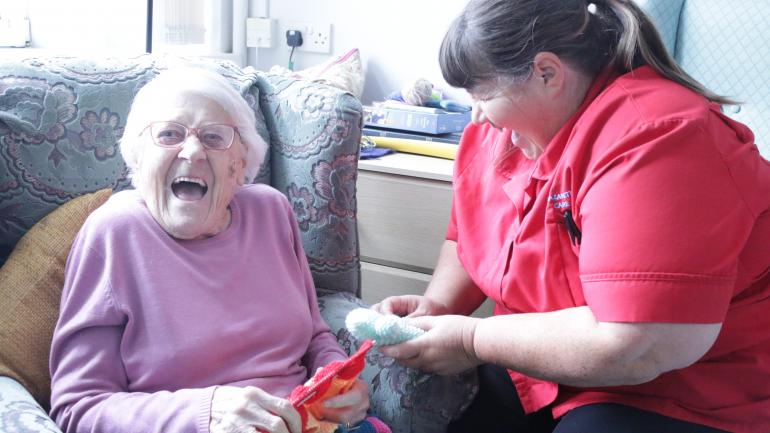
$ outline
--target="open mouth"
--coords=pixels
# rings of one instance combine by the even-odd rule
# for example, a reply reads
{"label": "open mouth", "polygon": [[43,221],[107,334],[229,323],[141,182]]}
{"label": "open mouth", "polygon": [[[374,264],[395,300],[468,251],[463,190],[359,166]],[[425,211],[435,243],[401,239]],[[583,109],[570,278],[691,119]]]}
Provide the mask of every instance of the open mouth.
{"label": "open mouth", "polygon": [[199,178],[183,177],[178,177],[171,183],[171,188],[174,195],[181,200],[188,201],[196,201],[202,199],[208,191],[208,187],[205,181]]}

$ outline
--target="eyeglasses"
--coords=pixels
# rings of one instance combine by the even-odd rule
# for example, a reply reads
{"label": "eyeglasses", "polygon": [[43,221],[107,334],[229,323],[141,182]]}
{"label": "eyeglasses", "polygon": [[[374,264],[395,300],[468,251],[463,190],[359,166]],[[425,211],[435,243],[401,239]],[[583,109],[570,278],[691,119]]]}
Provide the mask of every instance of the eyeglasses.
{"label": "eyeglasses", "polygon": [[151,122],[145,129],[145,131],[149,129],[153,142],[160,147],[171,148],[179,147],[186,141],[190,134],[195,135],[205,148],[213,150],[224,150],[229,148],[232,144],[237,128],[230,125],[220,124],[212,124],[203,126],[199,128],[190,128],[177,122],[167,121]]}

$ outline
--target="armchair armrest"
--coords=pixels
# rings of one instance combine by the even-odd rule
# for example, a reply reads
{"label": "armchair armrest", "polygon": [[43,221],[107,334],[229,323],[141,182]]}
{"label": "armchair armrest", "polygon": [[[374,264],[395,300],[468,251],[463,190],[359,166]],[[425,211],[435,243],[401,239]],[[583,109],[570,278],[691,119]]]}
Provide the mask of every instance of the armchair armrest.
{"label": "armchair armrest", "polygon": [[[366,358],[367,364],[361,378],[369,384],[370,404],[375,414],[391,427],[393,433],[444,433],[450,421],[458,417],[470,405],[478,391],[478,379],[475,368],[454,376],[443,376],[424,373],[402,366],[375,349],[368,353]],[[319,301],[322,315],[344,349],[350,354],[357,350],[359,342],[345,327],[345,318],[352,309],[369,306],[362,300],[345,293],[320,296]]]}
{"label": "armchair armrest", "polygon": [[61,433],[61,431],[49,417],[43,409],[23,386],[10,377],[0,376],[0,431],[22,433]]}
{"label": "armchair armrest", "polygon": [[[342,346],[350,354],[357,350],[359,343],[345,328],[344,319],[349,311],[365,305],[360,297],[360,269],[356,222],[356,191],[357,169],[362,122],[362,106],[353,95],[332,87],[286,76],[258,73],[259,102],[267,130],[259,133],[270,135],[270,164],[260,174],[258,181],[267,182],[287,196],[296,214],[305,250],[318,292],[321,313]],[[370,351],[362,378],[368,382],[372,410],[397,433],[443,433],[451,420],[459,416],[471,402],[478,391],[478,380],[475,369],[463,374],[452,376],[438,376],[409,369],[376,351]]]}

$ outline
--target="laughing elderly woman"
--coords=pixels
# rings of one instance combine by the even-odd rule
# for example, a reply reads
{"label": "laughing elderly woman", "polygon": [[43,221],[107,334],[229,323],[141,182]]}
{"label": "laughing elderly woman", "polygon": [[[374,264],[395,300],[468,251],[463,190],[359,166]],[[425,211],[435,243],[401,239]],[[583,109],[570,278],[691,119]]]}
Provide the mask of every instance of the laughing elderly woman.
{"label": "laughing elderly woman", "polygon": [[[191,432],[301,432],[300,417],[285,397],[319,367],[346,357],[320,316],[313,284],[291,208],[281,193],[265,185],[245,184],[255,176],[266,152],[266,143],[256,134],[254,113],[241,96],[220,75],[200,69],[188,68],[163,72],[138,92],[128,117],[121,149],[136,189],[117,193],[88,219],[75,241],[67,264],[60,316],[53,338],[51,358],[52,388],[52,416],[65,432]],[[360,379],[351,391],[328,401],[325,418],[341,424],[363,420],[369,403],[366,386]]]}

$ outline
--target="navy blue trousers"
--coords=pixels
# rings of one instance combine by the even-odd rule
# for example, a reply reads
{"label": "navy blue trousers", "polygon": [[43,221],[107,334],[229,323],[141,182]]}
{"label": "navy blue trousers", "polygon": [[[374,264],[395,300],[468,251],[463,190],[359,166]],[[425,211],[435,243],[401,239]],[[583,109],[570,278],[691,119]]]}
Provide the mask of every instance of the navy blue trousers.
{"label": "navy blue trousers", "polygon": [[548,408],[529,415],[525,415],[513,384],[505,368],[487,364],[478,367],[480,385],[479,394],[460,419],[450,424],[447,433],[471,433],[475,432],[494,433],[679,433],[726,433],[724,431],[668,417],[655,413],[623,405],[606,403],[586,405],[572,410],[558,420],[553,420]]}

